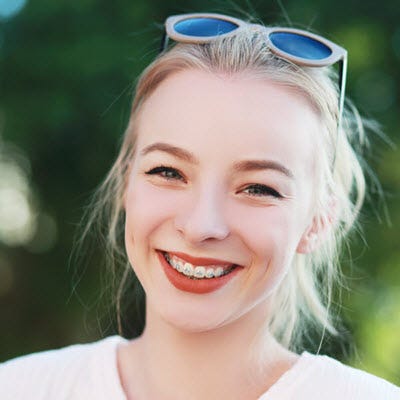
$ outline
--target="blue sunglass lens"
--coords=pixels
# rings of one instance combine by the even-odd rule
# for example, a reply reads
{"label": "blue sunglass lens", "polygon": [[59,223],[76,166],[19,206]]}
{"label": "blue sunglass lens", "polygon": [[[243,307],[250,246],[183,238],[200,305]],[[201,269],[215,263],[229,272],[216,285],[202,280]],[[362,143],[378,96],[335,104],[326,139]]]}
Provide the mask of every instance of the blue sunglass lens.
{"label": "blue sunglass lens", "polygon": [[216,36],[228,33],[238,28],[238,25],[228,21],[212,18],[189,18],[176,23],[173,28],[179,33],[183,35],[190,36],[197,36],[201,37]]}
{"label": "blue sunglass lens", "polygon": [[330,48],[317,40],[296,33],[284,32],[274,32],[269,35],[269,37],[273,45],[279,49],[291,55],[310,60],[320,60],[328,58],[332,53]]}

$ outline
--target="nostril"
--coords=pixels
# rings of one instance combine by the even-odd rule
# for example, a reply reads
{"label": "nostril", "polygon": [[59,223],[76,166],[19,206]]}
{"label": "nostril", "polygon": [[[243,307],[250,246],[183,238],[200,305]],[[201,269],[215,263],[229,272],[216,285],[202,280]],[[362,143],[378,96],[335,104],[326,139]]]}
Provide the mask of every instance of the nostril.
{"label": "nostril", "polygon": [[201,224],[197,224],[189,223],[183,227],[177,227],[177,230],[188,240],[194,242],[200,242],[208,240],[222,240],[229,236],[229,231],[230,230],[211,226],[213,225]]}
{"label": "nostril", "polygon": [[229,227],[224,214],[225,207],[222,196],[216,193],[212,189],[212,185],[208,185],[203,192],[192,198],[190,203],[186,209],[185,208],[178,210],[175,220],[175,227],[188,241],[195,242],[199,242],[207,240],[222,240],[229,235]]}

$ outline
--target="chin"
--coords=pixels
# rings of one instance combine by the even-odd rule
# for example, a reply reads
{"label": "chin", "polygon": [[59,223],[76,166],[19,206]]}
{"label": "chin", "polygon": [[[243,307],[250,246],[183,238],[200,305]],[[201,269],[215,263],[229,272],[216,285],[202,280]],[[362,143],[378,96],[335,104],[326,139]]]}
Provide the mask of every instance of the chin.
{"label": "chin", "polygon": [[211,313],[209,308],[196,305],[191,306],[188,304],[184,304],[178,307],[170,308],[164,303],[158,310],[159,314],[167,324],[176,328],[177,329],[187,333],[198,333],[210,331],[217,329],[226,323],[226,316],[225,319],[217,309],[213,309]]}

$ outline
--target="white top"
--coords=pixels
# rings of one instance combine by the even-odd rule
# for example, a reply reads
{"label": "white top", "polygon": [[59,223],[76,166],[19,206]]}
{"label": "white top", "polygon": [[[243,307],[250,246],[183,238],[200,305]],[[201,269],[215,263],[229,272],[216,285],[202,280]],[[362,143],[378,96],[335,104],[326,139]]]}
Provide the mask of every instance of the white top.
{"label": "white top", "polygon": [[[43,352],[25,356],[0,364],[0,400],[87,400],[91,399],[102,400],[126,400],[119,377],[117,366],[117,345],[126,340],[118,336],[113,336],[94,343],[70,346],[62,349]],[[328,356],[318,356],[304,352],[293,366],[266,392],[258,400],[378,400],[400,400],[400,388],[397,387],[382,379],[357,369],[346,366]]]}

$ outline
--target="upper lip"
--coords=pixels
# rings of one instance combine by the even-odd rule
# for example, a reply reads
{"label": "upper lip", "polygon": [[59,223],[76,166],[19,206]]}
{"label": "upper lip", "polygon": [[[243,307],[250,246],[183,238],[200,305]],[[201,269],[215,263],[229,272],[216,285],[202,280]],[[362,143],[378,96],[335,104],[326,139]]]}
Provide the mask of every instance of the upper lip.
{"label": "upper lip", "polygon": [[217,259],[213,258],[199,257],[194,257],[184,253],[180,252],[168,251],[167,253],[171,255],[171,256],[174,255],[183,260],[188,262],[193,265],[209,266],[210,265],[230,265],[234,264],[239,266],[238,264],[225,260]]}

